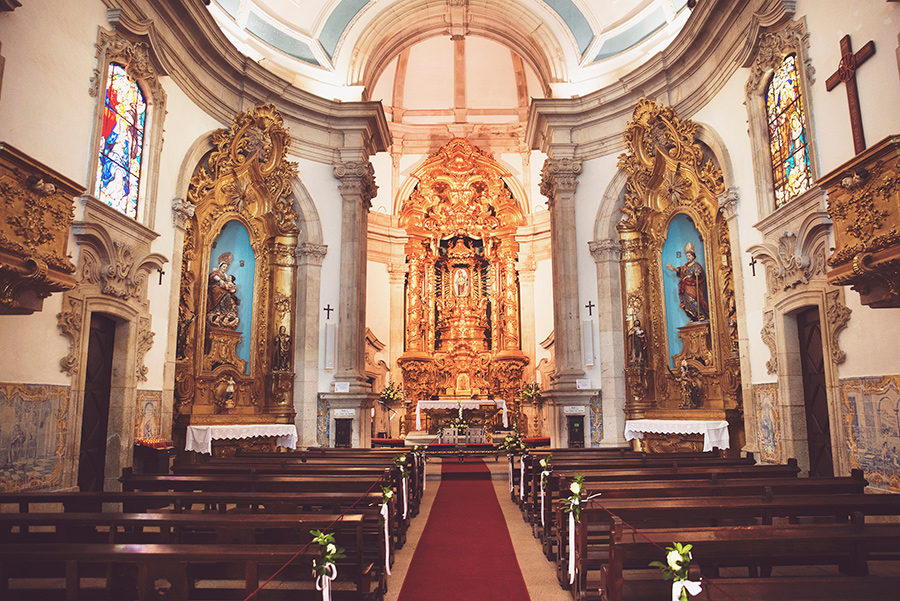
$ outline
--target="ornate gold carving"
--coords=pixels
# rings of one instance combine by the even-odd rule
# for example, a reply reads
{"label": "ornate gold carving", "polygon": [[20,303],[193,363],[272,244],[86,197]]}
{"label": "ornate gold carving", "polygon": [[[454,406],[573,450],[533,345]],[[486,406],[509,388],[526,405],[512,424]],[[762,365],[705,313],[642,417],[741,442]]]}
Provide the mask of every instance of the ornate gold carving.
{"label": "ornate gold carving", "polygon": [[861,294],[863,304],[875,307],[900,307],[900,137],[894,136],[883,140],[821,179],[820,183],[828,192],[828,211],[834,223],[834,252],[828,259],[828,282],[837,285],[850,285]]}
{"label": "ornate gold carving", "polygon": [[[236,115],[232,125],[213,134],[214,150],[192,179],[186,202],[173,203],[176,219],[183,219],[185,228],[176,355],[176,396],[180,413],[190,415],[190,423],[234,423],[249,420],[261,422],[288,422],[293,420],[293,307],[296,285],[297,253],[307,255],[306,261],[320,259],[326,247],[311,245],[298,246],[298,214],[294,207],[291,182],[297,175],[297,165],[285,159],[291,141],[280,113],[270,104]],[[213,314],[210,304],[209,274],[219,262],[227,261],[228,248],[210,248],[225,224],[235,220],[246,228],[255,258],[254,289],[235,291],[241,303],[251,303],[252,315],[246,324],[228,311]],[[237,357],[237,344],[249,345],[249,361]],[[230,401],[227,395],[228,379],[234,380]]]}
{"label": "ornate gold carving", "polygon": [[0,204],[3,208],[3,218],[0,222],[0,313],[12,313],[25,314],[40,310],[44,299],[53,292],[71,289],[76,282],[71,274],[76,270],[67,251],[68,238],[74,212],[73,198],[84,190],[78,185],[5,143],[0,143]]}
{"label": "ornate gold carving", "polygon": [[[682,410],[695,411],[699,406],[708,415],[724,418],[726,412],[741,403],[735,396],[735,383],[740,381],[739,362],[729,360],[738,354],[737,318],[730,242],[725,212],[733,211],[737,193],[726,191],[722,172],[703,153],[695,138],[696,124],[680,119],[672,108],[660,106],[647,99],[640,99],[625,132],[627,152],[619,156],[618,165],[627,174],[623,218],[617,226],[622,247],[624,309],[626,314],[625,336],[638,318],[646,331],[646,366],[625,368],[628,417],[689,417]],[[686,214],[695,225],[704,243],[709,315],[680,328],[683,350],[674,356],[675,371],[671,371],[663,298],[661,254],[671,220],[678,214]]]}

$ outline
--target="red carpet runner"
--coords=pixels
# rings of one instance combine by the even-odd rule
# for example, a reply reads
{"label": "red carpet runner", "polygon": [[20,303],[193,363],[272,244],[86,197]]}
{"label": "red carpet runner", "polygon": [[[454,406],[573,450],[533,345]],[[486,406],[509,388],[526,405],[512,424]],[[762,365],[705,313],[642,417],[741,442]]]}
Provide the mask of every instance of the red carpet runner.
{"label": "red carpet runner", "polygon": [[468,459],[464,464],[445,459],[442,468],[442,482],[399,595],[399,601],[529,601],[529,596],[517,562],[507,527],[492,485],[490,473],[481,459]]}

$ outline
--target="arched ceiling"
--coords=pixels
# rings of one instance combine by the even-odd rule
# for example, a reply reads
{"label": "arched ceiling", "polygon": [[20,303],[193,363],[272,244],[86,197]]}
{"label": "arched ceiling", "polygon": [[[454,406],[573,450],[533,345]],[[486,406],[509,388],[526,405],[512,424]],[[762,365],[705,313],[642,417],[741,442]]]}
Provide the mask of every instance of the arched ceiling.
{"label": "arched ceiling", "polygon": [[324,97],[345,100],[376,99],[371,96],[383,73],[404,53],[422,46],[423,41],[441,37],[459,40],[471,36],[486,39],[506,47],[536,75],[541,96],[562,98],[585,94],[613,82],[668,45],[688,19],[687,0],[212,0],[209,10],[226,35],[242,52],[293,84]]}

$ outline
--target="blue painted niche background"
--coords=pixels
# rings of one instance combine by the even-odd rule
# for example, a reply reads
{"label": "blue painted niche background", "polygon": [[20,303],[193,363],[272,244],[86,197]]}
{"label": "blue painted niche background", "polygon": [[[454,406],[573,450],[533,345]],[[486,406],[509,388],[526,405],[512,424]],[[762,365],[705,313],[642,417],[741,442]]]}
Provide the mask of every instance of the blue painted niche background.
{"label": "blue painted niche background", "polygon": [[237,296],[241,302],[238,306],[239,323],[236,330],[242,334],[242,341],[236,346],[237,356],[247,362],[245,373],[249,373],[250,359],[250,333],[252,329],[252,315],[255,272],[255,255],[250,242],[249,235],[243,224],[235,220],[231,220],[226,223],[212,244],[210,255],[210,265],[207,271],[207,275],[216,267],[219,256],[226,252],[232,252],[233,260],[228,269],[228,273],[235,276],[235,283],[237,287]]}
{"label": "blue painted niche background", "polygon": [[675,267],[679,267],[687,261],[684,250],[687,243],[692,242],[695,248],[697,262],[701,264],[707,274],[707,298],[710,298],[708,291],[708,283],[709,277],[705,262],[704,244],[702,238],[693,221],[688,215],[680,213],[673,218],[668,227],[666,239],[662,249],[661,260],[663,276],[663,291],[666,314],[666,323],[669,359],[669,365],[674,368],[673,356],[681,352],[683,345],[681,340],[678,336],[678,328],[687,324],[690,320],[680,305],[678,292],[679,278],[677,274],[665,266],[669,264]]}

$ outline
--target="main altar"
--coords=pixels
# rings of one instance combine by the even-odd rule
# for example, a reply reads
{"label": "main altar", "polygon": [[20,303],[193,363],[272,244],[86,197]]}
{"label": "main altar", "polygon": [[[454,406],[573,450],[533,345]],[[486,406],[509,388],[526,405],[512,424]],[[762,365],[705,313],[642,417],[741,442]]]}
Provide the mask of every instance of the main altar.
{"label": "main altar", "polygon": [[452,139],[412,174],[419,182],[401,206],[399,223],[409,237],[406,247],[405,351],[398,361],[407,401],[398,409],[402,415],[401,435],[425,428],[431,434],[450,424],[451,419],[462,417],[470,426],[483,427],[489,432],[511,428],[519,417],[518,397],[523,385],[523,370],[529,362],[521,347],[519,296],[517,228],[525,223],[522,204],[514,197],[506,180],[513,176],[500,164],[464,139]]}

